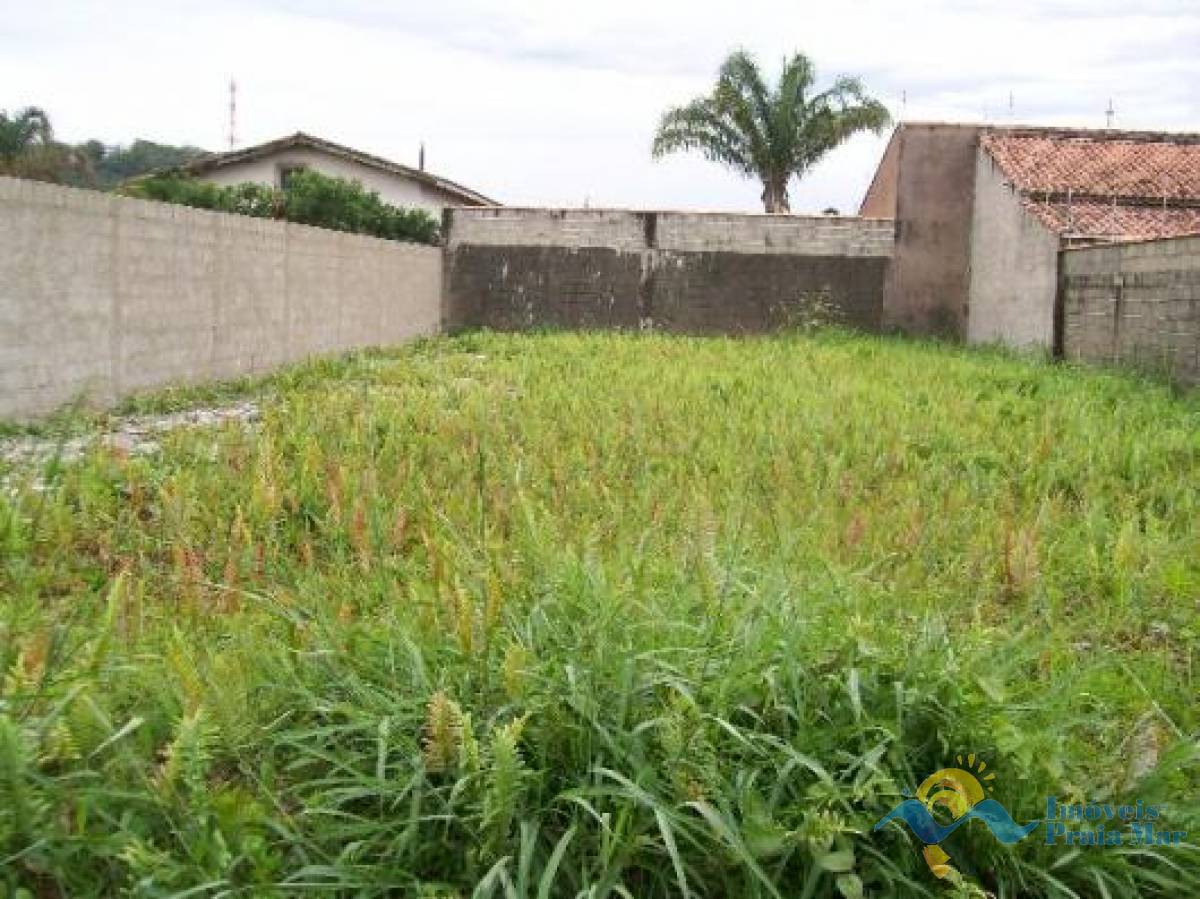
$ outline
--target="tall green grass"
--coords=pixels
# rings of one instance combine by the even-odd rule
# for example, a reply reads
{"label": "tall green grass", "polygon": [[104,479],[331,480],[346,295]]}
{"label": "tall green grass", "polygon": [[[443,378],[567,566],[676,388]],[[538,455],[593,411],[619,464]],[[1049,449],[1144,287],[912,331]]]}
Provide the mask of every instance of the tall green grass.
{"label": "tall green grass", "polygon": [[998,776],[994,794],[1020,822],[1041,818],[1046,800],[1164,802],[1170,829],[1200,832],[1197,676],[1200,605],[1200,402],[1148,381],[966,350],[834,333],[738,341],[621,335],[471,335],[292,369],[264,384],[261,425],[172,433],[156,456],[130,458],[98,449],[77,462],[8,473],[16,491],[0,501],[0,671],[0,882],[12,896],[834,896],[1180,896],[1200,894],[1200,856],[1193,847],[1047,847],[1040,831],[1010,849],[973,822],[945,842],[962,882],[934,880],[908,830],[873,823],[955,754],[977,753]]}

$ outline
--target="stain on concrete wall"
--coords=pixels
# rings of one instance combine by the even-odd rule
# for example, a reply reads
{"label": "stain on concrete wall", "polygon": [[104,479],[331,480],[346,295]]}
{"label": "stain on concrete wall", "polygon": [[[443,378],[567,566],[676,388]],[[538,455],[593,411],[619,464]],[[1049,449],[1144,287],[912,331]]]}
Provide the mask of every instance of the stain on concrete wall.
{"label": "stain on concrete wall", "polygon": [[448,304],[446,326],[453,330],[465,327],[486,327],[498,330],[521,330],[539,328],[633,329],[639,326],[639,290],[642,272],[640,254],[599,247],[505,246],[467,245],[457,246],[448,262],[448,287],[452,301]]}
{"label": "stain on concrete wall", "polygon": [[506,209],[451,209],[445,218],[446,252],[447,327],[485,326],[500,329],[547,327],[627,328],[648,327],[687,333],[755,333],[818,318],[875,330],[880,326],[884,282],[894,238],[891,221],[852,218],[637,212],[606,210],[540,210]]}
{"label": "stain on concrete wall", "polygon": [[1060,302],[1062,306],[1064,357],[1075,360],[1129,364],[1166,373],[1184,384],[1200,384],[1200,236],[1193,236],[1064,250],[1061,255]]}
{"label": "stain on concrete wall", "polygon": [[203,211],[0,177],[0,417],[41,414],[81,395],[103,403],[142,388],[262,372],[309,355],[396,342],[437,331],[441,323],[441,250],[285,223]]}
{"label": "stain on concrete wall", "polygon": [[876,331],[880,328],[883,283],[888,263],[887,257],[857,257],[719,252],[663,253],[656,267],[652,320],[657,329],[689,333],[720,334],[758,333],[815,321],[825,321]]}
{"label": "stain on concrete wall", "polygon": [[970,274],[971,231],[979,131],[975,126],[905,123],[896,130],[898,179],[895,188],[897,247],[890,271],[884,308],[884,326],[911,334],[963,339],[967,333]]}

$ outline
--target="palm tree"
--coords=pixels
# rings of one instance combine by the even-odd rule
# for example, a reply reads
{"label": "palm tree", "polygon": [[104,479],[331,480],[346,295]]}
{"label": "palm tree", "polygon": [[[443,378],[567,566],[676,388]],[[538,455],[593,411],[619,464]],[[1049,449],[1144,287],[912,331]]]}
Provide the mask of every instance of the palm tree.
{"label": "palm tree", "polygon": [[790,212],[787,185],[791,175],[802,176],[823,156],[859,131],[869,130],[879,134],[891,123],[890,115],[882,103],[868,96],[858,78],[840,77],[826,90],[812,94],[816,68],[806,56],[798,52],[785,62],[777,86],[769,88],[756,61],[746,51],[735,51],[723,63],[713,93],[667,111],[661,119],[651,150],[655,159],[679,150],[699,150],[706,158],[727,165],[748,177],[761,179],[763,186],[762,198],[766,212]]}
{"label": "palm tree", "polygon": [[0,109],[0,174],[35,180],[89,186],[94,180],[93,168],[85,151],[55,141],[49,116],[38,107],[28,107],[12,114]]}
{"label": "palm tree", "polygon": [[53,141],[53,132],[49,118],[44,111],[36,107],[29,107],[11,115],[4,110],[0,110],[0,162],[10,163],[40,146],[50,146]]}

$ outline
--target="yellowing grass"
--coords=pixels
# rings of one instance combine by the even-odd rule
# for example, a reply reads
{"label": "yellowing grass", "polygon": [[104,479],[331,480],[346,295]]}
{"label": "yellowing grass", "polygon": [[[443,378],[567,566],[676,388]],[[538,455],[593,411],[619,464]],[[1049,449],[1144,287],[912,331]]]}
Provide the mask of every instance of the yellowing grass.
{"label": "yellowing grass", "polygon": [[[831,333],[749,341],[618,335],[472,335],[293,369],[262,385],[262,423],[173,433],[155,456],[129,458],[98,450],[73,463],[9,472],[10,496],[0,502],[5,680],[0,721],[0,880],[50,895],[292,894],[306,889],[349,895],[784,895],[942,895],[907,830],[871,831],[874,821],[956,753],[976,752],[998,775],[995,794],[1022,823],[1041,816],[1046,799],[1168,801],[1174,830],[1196,829],[1200,583],[1200,403],[1148,381],[945,347]],[[1191,850],[1069,852],[1033,836],[1010,850],[973,824],[946,844],[964,882],[1003,895],[1183,895],[1200,888]]]}

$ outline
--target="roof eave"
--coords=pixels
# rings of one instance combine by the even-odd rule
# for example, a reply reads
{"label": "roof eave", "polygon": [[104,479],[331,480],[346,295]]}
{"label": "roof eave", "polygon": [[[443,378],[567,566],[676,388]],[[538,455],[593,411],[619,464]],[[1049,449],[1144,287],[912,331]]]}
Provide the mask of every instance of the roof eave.
{"label": "roof eave", "polygon": [[250,147],[214,154],[181,166],[162,170],[162,173],[177,172],[192,175],[200,175],[231,165],[260,159],[275,153],[297,148],[312,149],[350,160],[371,168],[408,178],[461,199],[472,205],[501,206],[499,202],[447,179],[302,132],[296,132],[290,135]]}

